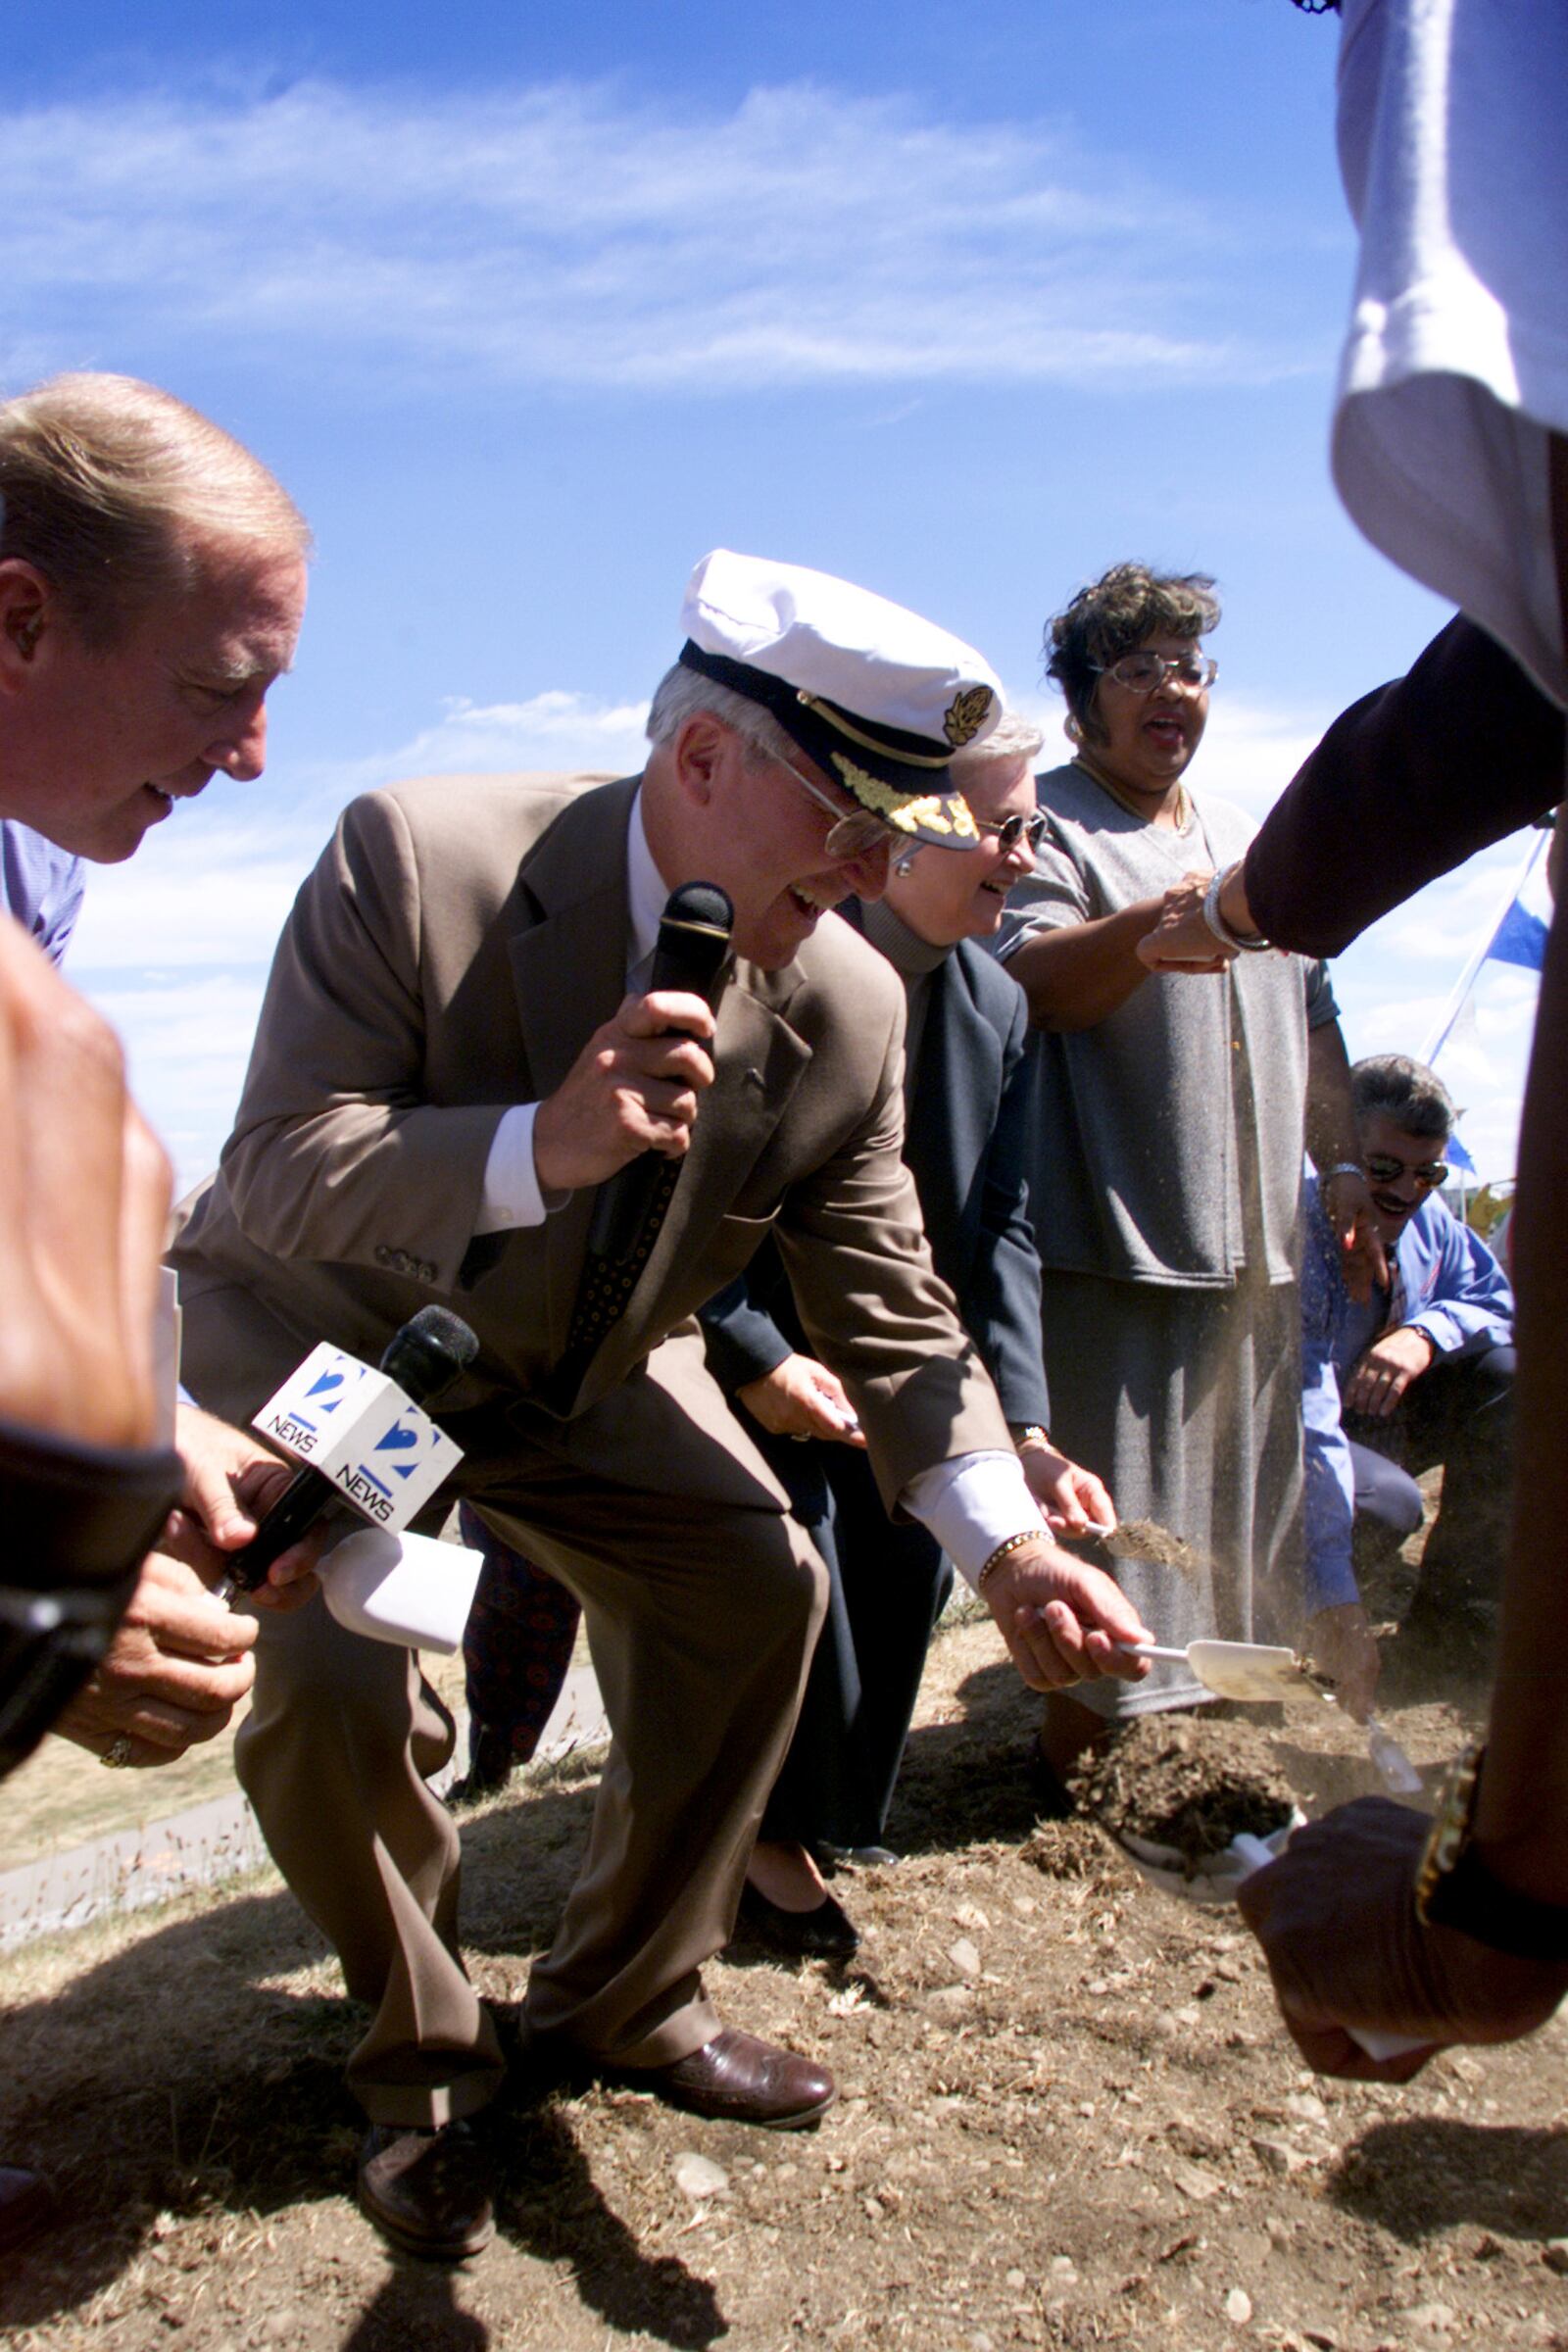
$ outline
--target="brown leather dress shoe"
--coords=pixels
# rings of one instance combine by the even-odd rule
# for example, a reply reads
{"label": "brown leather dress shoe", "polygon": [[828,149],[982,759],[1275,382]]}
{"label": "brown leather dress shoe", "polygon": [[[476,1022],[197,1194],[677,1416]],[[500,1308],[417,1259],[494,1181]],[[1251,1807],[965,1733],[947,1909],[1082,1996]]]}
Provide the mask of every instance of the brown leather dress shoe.
{"label": "brown leather dress shoe", "polygon": [[724,2030],[702,2047],[668,2067],[627,2071],[621,2079],[657,2091],[673,2105],[711,2119],[744,2122],[779,2131],[813,2125],[833,2103],[837,2094],[831,2076],[814,2062],[739,2030]]}
{"label": "brown leather dress shoe", "polygon": [[54,2191],[40,2175],[20,2167],[0,2164],[0,2253],[8,2253],[33,2238],[56,2217],[57,2207]]}
{"label": "brown leather dress shoe", "polygon": [[479,2253],[495,2233],[488,2162],[467,2124],[460,2121],[436,2130],[371,2124],[361,2148],[358,2182],[362,2210],[392,2243],[407,2252],[432,2260],[461,2261]]}

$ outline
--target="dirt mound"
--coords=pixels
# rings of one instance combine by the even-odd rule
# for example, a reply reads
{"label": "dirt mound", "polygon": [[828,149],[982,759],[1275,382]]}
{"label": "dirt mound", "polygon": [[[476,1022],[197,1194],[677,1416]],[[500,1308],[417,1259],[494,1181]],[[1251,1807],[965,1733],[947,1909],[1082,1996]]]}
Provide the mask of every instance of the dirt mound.
{"label": "dirt mound", "polygon": [[1224,1850],[1239,1833],[1269,1837],[1289,1820],[1296,1800],[1291,1786],[1278,1770],[1269,1734],[1246,1721],[1216,1719],[1208,1711],[1199,1714],[1160,1713],[1138,1719],[1082,1759],[1068,1782],[1081,1809],[1118,1837],[1130,1835],[1173,1849],[1191,1866]]}

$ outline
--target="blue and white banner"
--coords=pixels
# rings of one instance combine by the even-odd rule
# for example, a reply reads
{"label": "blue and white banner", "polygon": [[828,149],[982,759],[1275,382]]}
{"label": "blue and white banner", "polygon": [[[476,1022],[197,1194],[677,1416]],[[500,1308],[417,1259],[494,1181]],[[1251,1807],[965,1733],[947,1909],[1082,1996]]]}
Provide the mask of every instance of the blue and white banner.
{"label": "blue and white banner", "polygon": [[1550,836],[1546,831],[1536,831],[1507,898],[1470,955],[1451,993],[1443,1015],[1419,1058],[1433,1065],[1463,1014],[1483,966],[1490,961],[1540,971],[1543,967],[1548,925],[1542,915],[1525,903],[1525,894]]}

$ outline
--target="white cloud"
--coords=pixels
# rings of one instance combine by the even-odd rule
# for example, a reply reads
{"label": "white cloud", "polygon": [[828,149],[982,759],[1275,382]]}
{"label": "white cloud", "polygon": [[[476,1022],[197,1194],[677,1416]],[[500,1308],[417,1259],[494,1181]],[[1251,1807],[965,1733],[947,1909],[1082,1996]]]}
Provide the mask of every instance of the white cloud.
{"label": "white cloud", "polygon": [[643,765],[648,702],[616,703],[568,691],[551,690],[515,704],[477,705],[464,698],[448,698],[441,718],[397,749],[355,762],[321,767],[318,783],[338,803],[350,792],[416,775],[537,770],[634,773]]}
{"label": "white cloud", "polygon": [[[27,348],[78,352],[83,318],[100,346],[132,327],[142,344],[219,333],[237,356],[255,342],[331,367],[398,368],[401,382],[461,371],[490,382],[720,392],[824,381],[1071,383],[1265,381],[1322,364],[1315,335],[1276,348],[1233,330],[1234,294],[1224,270],[1176,270],[1147,224],[1168,209],[1131,165],[1083,155],[1041,122],[928,122],[907,100],[852,98],[806,84],[754,91],[730,113],[630,103],[608,87],[559,84],[481,95],[353,89],[316,81],[271,97],[141,95],[0,114],[0,203],[8,220],[7,292],[32,325]],[[1248,236],[1272,243],[1277,277],[1290,246],[1285,224],[1212,219],[1190,193],[1182,216],[1189,248],[1214,254]]]}

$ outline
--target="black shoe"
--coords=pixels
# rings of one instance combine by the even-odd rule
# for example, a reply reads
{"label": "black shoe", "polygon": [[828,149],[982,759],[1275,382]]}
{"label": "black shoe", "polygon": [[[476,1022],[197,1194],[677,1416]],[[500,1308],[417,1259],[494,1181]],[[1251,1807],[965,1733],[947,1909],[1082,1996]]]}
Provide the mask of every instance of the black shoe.
{"label": "black shoe", "polygon": [[787,1910],[771,1902],[749,1882],[744,1886],[736,1924],[755,1940],[789,1957],[850,1958],[858,1950],[860,1937],[854,1924],[830,1892],[812,1909],[802,1912]]}
{"label": "black shoe", "polygon": [[809,1849],[818,1867],[826,1873],[845,1867],[852,1869],[890,1867],[896,1865],[902,1857],[894,1850],[880,1843],[872,1843],[843,1846],[820,1841],[813,1844]]}
{"label": "black shoe", "polygon": [[481,1802],[503,1789],[511,1776],[515,1760],[508,1733],[470,1718],[469,1733],[469,1761],[467,1773],[450,1787],[445,1801],[450,1810]]}
{"label": "black shoe", "polygon": [[1078,1810],[1073,1794],[1060,1775],[1036,1741],[1031,1744],[1027,1776],[1029,1791],[1036,1819],[1043,1821],[1060,1821],[1072,1818]]}
{"label": "black shoe", "polygon": [[358,2180],[359,2201],[366,2214],[395,2247],[423,2258],[452,2262],[466,2260],[481,2251],[495,2233],[488,2162],[468,2126],[460,2120],[438,2130],[371,2125],[361,2147]]}
{"label": "black shoe", "polygon": [[0,2253],[11,2252],[37,2235],[58,2217],[58,2208],[53,2190],[39,2174],[11,2165],[0,2163]]}

